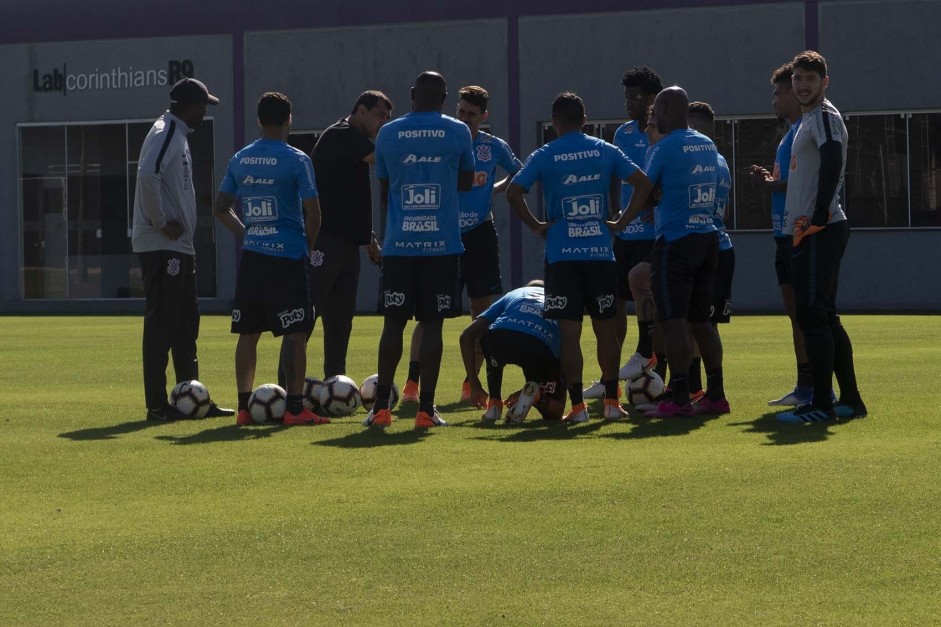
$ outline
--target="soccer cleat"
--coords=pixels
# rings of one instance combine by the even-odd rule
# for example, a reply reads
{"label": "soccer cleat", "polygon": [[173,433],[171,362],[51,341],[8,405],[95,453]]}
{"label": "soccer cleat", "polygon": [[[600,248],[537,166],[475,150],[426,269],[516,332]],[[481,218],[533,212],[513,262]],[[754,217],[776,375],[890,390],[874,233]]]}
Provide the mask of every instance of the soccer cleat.
{"label": "soccer cleat", "polygon": [[487,403],[487,407],[485,412],[480,419],[483,421],[492,423],[497,421],[501,418],[504,405],[503,401],[498,399],[489,399]]}
{"label": "soccer cleat", "polygon": [[417,381],[407,380],[403,389],[401,398],[402,402],[417,402],[419,399],[419,385]]}
{"label": "soccer cleat", "polygon": [[644,372],[648,372],[656,366],[657,362],[656,355],[652,355],[650,358],[646,358],[636,352],[631,357],[620,369],[618,375],[621,380],[633,381],[641,376]]}
{"label": "soccer cleat", "polygon": [[317,425],[326,424],[331,422],[329,418],[316,415],[309,409],[305,408],[298,414],[294,414],[289,411],[285,412],[283,419],[283,425],[288,426],[306,425],[311,426]]}
{"label": "soccer cleat", "polygon": [[248,426],[256,424],[252,417],[247,409],[243,409],[238,412],[236,419],[236,426]]}
{"label": "soccer cleat", "polygon": [[415,421],[415,428],[417,429],[430,428],[440,426],[447,426],[447,422],[443,420],[436,409],[432,414],[428,414],[427,412],[419,411],[416,416]]}
{"label": "soccer cleat", "polygon": [[708,414],[719,415],[732,413],[730,407],[728,400],[724,398],[714,401],[705,396],[697,401],[693,402],[696,414]]}
{"label": "soccer cleat", "polygon": [[663,392],[650,403],[636,404],[635,409],[640,412],[655,411],[658,407],[660,402],[667,400],[672,400],[672,392],[669,388],[665,388]]}
{"label": "soccer cleat", "polygon": [[811,403],[813,396],[813,387],[809,386],[796,386],[791,392],[775,400],[768,401],[768,406],[798,406]]}
{"label": "soccer cleat", "polygon": [[469,381],[464,381],[462,385],[461,395],[460,398],[461,402],[466,402],[471,401],[471,389]]}
{"label": "soccer cleat", "polygon": [[519,424],[525,421],[528,414],[534,403],[538,401],[540,395],[538,382],[529,381],[524,386],[512,408],[507,411],[506,422],[512,424]]}
{"label": "soccer cleat", "polygon": [[570,412],[561,420],[565,424],[578,424],[588,422],[589,418],[585,403],[580,403],[577,405],[573,406]]}
{"label": "soccer cleat", "polygon": [[628,417],[628,413],[623,408],[617,399],[605,399],[604,404],[604,420],[619,420]]}
{"label": "soccer cleat", "polygon": [[393,419],[390,409],[380,409],[379,411],[371,410],[361,424],[367,427],[372,426],[385,428],[391,425]]}
{"label": "soccer cleat", "polygon": [[164,407],[157,409],[148,409],[146,415],[146,420],[154,422],[170,422],[184,419],[187,417],[174,407],[170,405],[165,405]]}
{"label": "soccer cleat", "polygon": [[696,410],[692,402],[682,405],[678,405],[671,400],[664,400],[659,403],[656,409],[644,413],[646,417],[670,418],[673,417],[689,417],[695,415]]}
{"label": "soccer cleat", "polygon": [[862,418],[868,416],[868,411],[865,405],[862,401],[856,403],[840,402],[834,405],[834,411],[837,417],[841,419]]}
{"label": "soccer cleat", "polygon": [[235,410],[229,408],[225,408],[218,406],[215,402],[211,402],[207,413],[205,417],[207,418],[220,417],[226,417],[235,415]]}
{"label": "soccer cleat", "polygon": [[588,399],[600,399],[605,397],[605,386],[599,381],[595,381],[588,388],[583,389],[583,398]]}
{"label": "soccer cleat", "polygon": [[775,418],[781,422],[801,424],[802,423],[813,423],[831,421],[836,419],[837,415],[833,408],[826,409],[810,404],[803,405],[792,411],[778,413]]}

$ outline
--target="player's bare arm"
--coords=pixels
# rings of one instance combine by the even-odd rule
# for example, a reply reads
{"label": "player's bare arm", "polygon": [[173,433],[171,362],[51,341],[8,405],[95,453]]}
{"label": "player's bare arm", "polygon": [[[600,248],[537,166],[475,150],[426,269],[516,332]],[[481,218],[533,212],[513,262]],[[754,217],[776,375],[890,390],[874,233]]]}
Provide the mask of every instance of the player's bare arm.
{"label": "player's bare arm", "polygon": [[318,197],[311,197],[303,200],[303,204],[305,216],[305,233],[309,250],[313,251],[316,240],[320,230],[321,222],[321,209]]}
{"label": "player's bare arm", "polygon": [[479,317],[463,331],[459,339],[462,360],[471,392],[471,398],[475,406],[482,408],[486,405],[487,394],[483,389],[477,370],[476,355],[476,344],[486,335],[490,322],[485,318]]}
{"label": "player's bare arm", "polygon": [[550,223],[546,222],[542,222],[535,218],[528,206],[525,197],[526,189],[520,185],[512,182],[508,187],[506,193],[507,200],[511,207],[519,218],[529,227],[532,232],[541,237],[545,238]]}
{"label": "player's bare arm", "polygon": [[644,210],[646,203],[654,188],[653,184],[643,171],[639,170],[634,171],[626,180],[634,189],[630,202],[626,210],[621,215],[617,221],[608,221],[607,224],[612,233],[616,233],[622,230]]}
{"label": "player's bare arm", "polygon": [[472,169],[468,171],[458,171],[458,180],[457,185],[458,191],[463,192],[471,191],[473,187],[475,173]]}
{"label": "player's bare arm", "polygon": [[245,227],[234,211],[235,196],[231,194],[223,192],[219,192],[214,207],[214,214],[219,221],[240,240],[245,237]]}

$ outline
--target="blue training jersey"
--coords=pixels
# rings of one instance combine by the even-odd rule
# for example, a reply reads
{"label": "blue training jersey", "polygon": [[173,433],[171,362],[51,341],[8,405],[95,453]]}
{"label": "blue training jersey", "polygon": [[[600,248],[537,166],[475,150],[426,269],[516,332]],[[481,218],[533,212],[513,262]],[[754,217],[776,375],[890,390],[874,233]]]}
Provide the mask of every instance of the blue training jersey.
{"label": "blue training jersey", "polygon": [[580,132],[570,132],[543,146],[532,153],[512,181],[528,190],[538,181],[542,182],[547,222],[552,223],[547,233],[545,250],[547,263],[578,260],[613,261],[612,237],[607,226],[610,182],[613,176],[623,179],[630,177],[639,167],[613,145]]}
{"label": "blue training jersey", "polygon": [[718,154],[717,186],[716,189],[713,222],[719,233],[719,250],[728,250],[733,247],[730,237],[727,232],[724,218],[729,202],[732,183],[730,171],[726,159],[720,154]]}
{"label": "blue training jersey", "polygon": [[[787,181],[789,176],[792,147],[797,128],[800,126],[801,118],[799,117],[796,122],[792,124],[777,147],[775,160],[772,175],[773,180]],[[786,191],[772,191],[771,196],[771,213],[773,233],[773,237],[784,237],[786,195]]]}
{"label": "blue training jersey", "polygon": [[475,165],[474,185],[471,191],[459,192],[460,214],[460,227],[462,233],[471,230],[487,219],[490,213],[493,190],[496,180],[496,169],[498,165],[511,177],[523,166],[507,143],[498,137],[479,131],[473,142]]}
{"label": "blue training jersey", "polygon": [[[646,134],[637,121],[631,120],[621,125],[614,134],[613,143],[630,159],[636,164],[644,164],[650,145]],[[616,234],[619,239],[626,240],[653,240],[655,236],[654,224],[643,221],[639,215],[633,220],[621,231]],[[629,204],[633,191],[633,186],[625,182],[621,186],[621,210],[626,209]]]}
{"label": "blue training jersey", "polygon": [[537,338],[547,345],[553,354],[558,358],[560,353],[560,335],[557,321],[543,318],[544,296],[544,287],[529,286],[519,288],[504,295],[479,316],[491,322],[489,329],[502,329],[525,333]]}
{"label": "blue training jersey", "polygon": [[301,201],[318,195],[312,163],[307,155],[279,140],[259,139],[236,153],[230,160],[220,188],[221,192],[241,198],[241,218],[246,227],[242,248],[262,254],[293,259],[299,259],[307,254],[304,213]]}
{"label": "blue training jersey", "polygon": [[703,233],[717,230],[713,223],[717,180],[718,154],[715,145],[709,138],[691,129],[678,129],[671,132],[652,147],[646,167],[647,175],[653,184],[661,186],[662,196],[655,210],[656,238],[664,237],[669,242],[693,233]]}
{"label": "blue training jersey", "polygon": [[474,171],[474,161],[470,131],[464,123],[438,112],[412,112],[384,125],[377,136],[375,153],[377,178],[389,180],[387,219],[383,253],[387,256],[435,256],[463,253],[460,234],[457,182],[459,171]]}

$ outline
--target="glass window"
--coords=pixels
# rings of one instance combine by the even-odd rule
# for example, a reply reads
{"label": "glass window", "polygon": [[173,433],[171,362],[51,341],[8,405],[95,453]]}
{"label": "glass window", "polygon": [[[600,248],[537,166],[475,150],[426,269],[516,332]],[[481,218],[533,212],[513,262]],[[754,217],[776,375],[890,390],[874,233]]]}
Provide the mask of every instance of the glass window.
{"label": "glass window", "polygon": [[852,227],[907,227],[909,223],[906,118],[899,114],[847,115],[846,124],[849,138],[845,180],[845,208]]}
{"label": "glass window", "polygon": [[911,226],[916,227],[941,227],[941,112],[911,114],[909,121],[909,143],[911,194]]}

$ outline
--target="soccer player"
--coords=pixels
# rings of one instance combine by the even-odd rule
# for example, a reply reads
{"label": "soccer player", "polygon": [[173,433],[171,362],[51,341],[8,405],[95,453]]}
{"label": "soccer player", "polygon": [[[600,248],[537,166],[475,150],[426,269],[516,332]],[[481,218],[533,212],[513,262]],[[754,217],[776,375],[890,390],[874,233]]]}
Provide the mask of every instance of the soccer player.
{"label": "soccer player", "polygon": [[447,85],[443,76],[435,72],[422,72],[411,89],[412,112],[383,126],[376,140],[376,170],[382,189],[382,206],[387,215],[381,282],[380,311],[385,318],[379,346],[376,404],[362,423],[366,426],[388,427],[392,421],[389,398],[396,369],[402,354],[404,326],[413,315],[423,325],[420,353],[422,388],[414,427],[423,428],[447,425],[433,405],[442,352],[442,319],[461,315],[461,302],[458,291],[459,256],[463,251],[460,232],[458,192],[472,189],[475,165],[470,131],[467,125],[441,113],[447,94]]}
{"label": "soccer player", "polygon": [[[656,241],[652,255],[652,282],[658,318],[663,326],[671,375],[671,399],[661,401],[656,409],[644,414],[653,417],[689,416],[698,413],[726,413],[730,411],[723,385],[721,341],[709,317],[718,255],[718,233],[713,221],[718,163],[716,146],[707,137],[689,128],[689,100],[685,91],[677,86],[660,91],[655,100],[655,113],[659,130],[665,136],[652,149],[646,167],[651,183],[661,185],[662,195],[655,210]],[[690,400],[688,375],[693,351],[690,332],[698,345],[706,368],[708,386],[705,396],[694,405]],[[619,229],[636,217],[642,207],[633,205],[612,225]]]}
{"label": "soccer player", "polygon": [[[621,78],[627,112],[630,119],[619,127],[614,134],[613,142],[634,164],[643,165],[650,144],[645,132],[647,112],[657,94],[663,88],[660,74],[646,66],[639,66],[625,72]],[[639,216],[616,235],[613,247],[617,269],[617,281],[615,297],[616,311],[615,317],[619,355],[627,334],[626,302],[634,300],[630,287],[629,274],[636,265],[646,260],[652,250],[654,239],[653,224],[645,221]],[[647,359],[636,352],[619,371],[619,379],[632,380],[656,365],[656,358],[651,354]],[[618,212],[628,206],[633,190],[630,185],[622,182],[620,195],[621,203]],[[602,398],[605,390],[598,381],[584,391],[584,398]],[[638,328],[641,335],[653,333],[653,316],[643,320],[638,315]]]}
{"label": "soccer player", "polygon": [[[802,119],[794,137],[786,197],[784,233],[792,240],[790,267],[798,323],[803,333],[814,380],[813,403],[777,415],[778,419],[787,422],[816,422],[842,418],[863,417],[868,413],[858,391],[853,359],[852,344],[835,309],[840,265],[849,237],[849,225],[838,198],[845,170],[848,136],[841,114],[824,96],[829,80],[825,58],[815,51],[808,50],[797,55],[793,61],[792,87],[802,110]],[[835,407],[830,393],[834,373],[839,384],[840,398]]]}
{"label": "soccer player", "polygon": [[[207,111],[207,105],[216,105],[219,101],[201,81],[187,77],[176,83],[170,91],[170,109],[157,119],[144,140],[139,156],[132,231],[132,248],[141,261],[146,305],[142,345],[146,419],[153,421],[175,420],[184,417],[167,403],[166,370],[171,353],[177,382],[198,379],[197,340],[200,319],[197,300],[194,237],[197,220],[197,204],[192,179],[192,160],[186,136],[200,125]],[[207,417],[230,416],[235,412],[211,403]]]}
{"label": "soccer player", "polygon": [[[588,311],[597,341],[597,356],[605,389],[604,414],[605,419],[617,419],[627,416],[618,399],[618,369],[619,353],[616,334],[615,311],[616,266],[612,249],[608,203],[611,179],[616,177],[631,184],[635,190],[629,207],[644,203],[652,187],[644,173],[616,147],[582,132],[586,119],[584,102],[575,93],[563,92],[556,97],[552,106],[552,123],[558,138],[531,154],[507,190],[507,199],[519,218],[536,234],[546,238],[545,317],[559,321],[561,340],[560,359],[572,406],[564,422],[581,423],[589,420],[583,397],[582,384],[583,361],[580,343],[584,310]],[[547,221],[542,223],[531,214],[524,195],[538,181],[542,182]]]}
{"label": "soccer player", "polygon": [[[486,410],[482,418],[485,422],[494,422],[500,419],[504,406],[502,391],[503,372],[506,365],[513,364],[521,367],[527,382],[522,392],[507,414],[506,423],[522,424],[531,406],[535,406],[545,419],[561,419],[565,401],[565,387],[562,381],[559,357],[560,341],[558,322],[543,318],[544,294],[544,282],[535,280],[504,295],[483,312],[465,329],[460,338],[461,353],[472,396],[478,407],[488,395]],[[488,391],[484,392],[477,371],[476,347],[479,343],[485,356]]]}
{"label": "soccer player", "polygon": [[[472,135],[475,161],[474,187],[469,191],[459,193],[461,239],[465,250],[460,259],[460,292],[466,286],[472,320],[489,307],[495,298],[503,292],[500,264],[499,243],[491,209],[493,195],[505,190],[511,176],[519,170],[522,165],[508,144],[499,138],[480,130],[480,125],[488,118],[489,93],[480,86],[467,86],[460,89],[456,117],[467,125]],[[418,385],[420,377],[419,349],[423,324],[418,323],[413,331],[408,379],[403,390],[403,401],[418,400]],[[461,401],[471,400],[468,380],[462,386]],[[498,166],[509,175],[497,183],[496,172]],[[477,372],[480,368],[482,356],[478,346]]]}
{"label": "soccer player", "polygon": [[[283,421],[285,425],[316,425],[329,422],[303,406],[303,390],[306,367],[306,337],[313,323],[308,274],[309,252],[317,238],[320,222],[320,210],[312,164],[308,156],[285,143],[292,123],[290,100],[282,93],[266,92],[257,103],[257,119],[263,136],[238,152],[230,159],[215,205],[215,216],[243,242],[230,331],[239,335],[235,358],[238,407],[237,426],[253,425],[247,406],[254,382],[257,344],[262,332],[270,330],[275,337],[282,337],[281,360],[287,385],[287,406]],[[241,201],[241,219],[233,209],[236,197]]]}
{"label": "soccer player", "polygon": [[759,165],[753,165],[750,169],[752,184],[771,193],[771,218],[776,251],[774,266],[786,312],[791,322],[793,343],[797,366],[797,382],[793,390],[779,398],[768,402],[771,406],[794,406],[811,403],[813,394],[813,379],[802,333],[797,323],[793,289],[791,284],[790,263],[791,245],[783,231],[786,193],[793,140],[801,119],[801,108],[792,89],[793,65],[789,62],[774,71],[771,78],[773,89],[772,107],[778,118],[787,122],[788,128],[777,148],[774,164],[771,172]]}
{"label": "soccer player", "polygon": [[349,115],[328,127],[320,137],[311,154],[322,213],[322,224],[311,255],[310,279],[315,315],[323,321],[323,378],[346,373],[346,359],[355,311],[360,271],[360,247],[365,245],[368,258],[377,265],[381,259],[381,248],[373,231],[369,165],[375,163],[373,142],[379,130],[390,118],[393,107],[392,101],[380,91],[366,91],[359,95]]}

